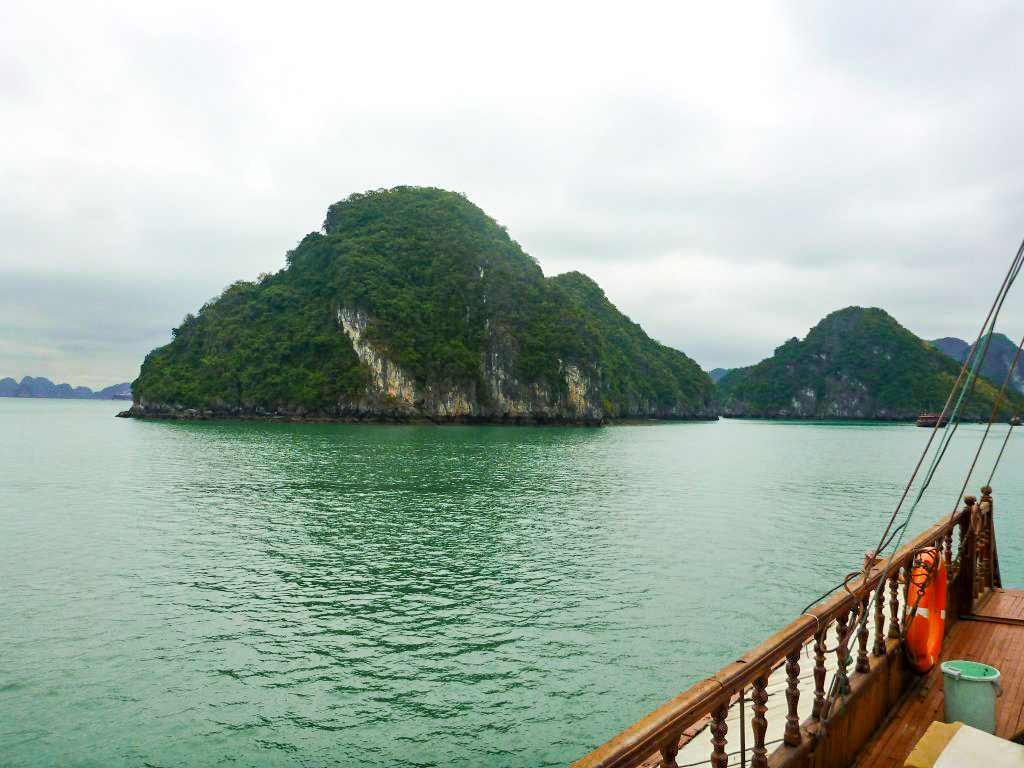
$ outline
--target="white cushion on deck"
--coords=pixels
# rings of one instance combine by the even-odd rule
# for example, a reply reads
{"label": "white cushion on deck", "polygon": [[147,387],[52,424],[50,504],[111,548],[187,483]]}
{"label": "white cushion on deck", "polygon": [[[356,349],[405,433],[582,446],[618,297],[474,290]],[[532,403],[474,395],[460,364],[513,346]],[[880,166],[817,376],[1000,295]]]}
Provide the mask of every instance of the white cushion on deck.
{"label": "white cushion on deck", "polygon": [[948,724],[933,722],[904,764],[908,768],[1024,768],[1024,745],[1020,745],[960,723]]}

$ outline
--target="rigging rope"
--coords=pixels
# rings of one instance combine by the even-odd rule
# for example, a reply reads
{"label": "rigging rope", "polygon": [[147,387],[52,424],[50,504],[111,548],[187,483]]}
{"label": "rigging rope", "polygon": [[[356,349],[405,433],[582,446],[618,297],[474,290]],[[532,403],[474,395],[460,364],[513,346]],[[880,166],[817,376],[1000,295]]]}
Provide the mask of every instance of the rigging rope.
{"label": "rigging rope", "polygon": [[[921,485],[903,523],[893,532],[895,541],[874,594],[873,601],[881,599],[897,551],[909,524],[960,424],[962,408],[966,398],[973,394],[981,364],[987,354],[997,320],[1007,296],[1021,270],[1024,253],[1024,241],[1022,241],[1011,264],[1000,290],[977,339],[964,365],[973,358],[971,369],[958,397],[950,418],[952,429],[947,428]],[[1003,397],[1009,378],[1009,371],[998,396],[994,402],[990,418],[964,481],[963,487],[955,500],[951,520],[959,507],[959,502],[966,488]],[[865,614],[858,622],[859,630],[866,627],[867,619]],[[870,561],[865,564],[863,573],[865,581],[871,567]],[[941,414],[933,429],[933,434],[942,424]],[[887,531],[899,510],[899,504],[890,521]],[[1010,371],[1015,367],[1020,351],[1020,346]],[[881,549],[875,551],[874,558],[881,554]],[[984,346],[978,348],[984,335]],[[1024,347],[1024,338],[1020,344]],[[881,541],[885,541],[885,533]]]}
{"label": "rigging rope", "polygon": [[1018,423],[1019,419],[1015,420],[1011,420],[1010,425],[998,454],[994,463],[988,479],[986,485],[990,487],[996,470],[1000,462],[1004,452],[1013,429]]}
{"label": "rigging rope", "polygon": [[[1022,241],[987,314],[976,340],[964,362],[918,461],[874,552],[877,558],[895,538],[896,545],[889,557],[874,596],[875,600],[883,590],[896,552],[915,511],[930,483],[959,425],[962,406],[974,389],[980,367],[987,353],[993,332],[1004,302],[1024,263],[1024,241]],[[946,419],[947,411],[952,428],[946,430],[937,448],[920,487],[904,521],[893,530],[893,525],[928,454],[937,431]],[[848,579],[815,599],[804,608],[804,614],[814,605],[847,583]],[[949,407],[958,389],[960,393],[951,412]],[[858,624],[866,623],[866,614]],[[964,382],[965,371],[969,374]]]}
{"label": "rigging rope", "polygon": [[[993,407],[986,427],[972,461],[960,492],[954,502],[954,506],[949,519],[954,517],[959,506],[959,502],[966,490],[985,442],[1002,401],[1012,374],[1015,369],[1024,345],[1024,337],[1022,337],[997,397],[993,403]],[[994,474],[996,465],[993,465],[992,474]],[[998,457],[1002,457],[1002,448]],[[1003,447],[1005,450],[1005,440]],[[1008,429],[1007,438],[1009,433]]]}
{"label": "rigging rope", "polygon": [[986,328],[990,329],[982,355],[987,354],[988,344],[1003,302],[1021,266],[1021,260],[1024,253],[1024,241],[1022,241],[987,314],[976,340],[962,366],[957,379],[951,389],[938,419],[933,427],[928,440],[907,483],[885,530],[880,538],[879,547],[875,550],[877,554],[881,552],[882,543],[886,538],[913,484],[937,432],[942,424],[954,395],[962,380],[972,358],[976,356]]}
{"label": "rigging rope", "polygon": [[884,551],[881,547],[907,496],[922,462],[928,451],[935,434],[941,426],[950,402],[969,366],[970,371],[948,421],[952,423],[953,430],[947,429],[913,504],[898,538],[900,540],[913,513],[921,499],[959,426],[959,415],[964,399],[972,394],[977,380],[977,374],[986,356],[1002,306],[1019,273],[1024,262],[1024,241],[1022,241],[1010,266],[969,354],[962,365],[960,375],[952,387],[943,410],[933,429],[925,448],[883,535],[875,552],[876,557]]}

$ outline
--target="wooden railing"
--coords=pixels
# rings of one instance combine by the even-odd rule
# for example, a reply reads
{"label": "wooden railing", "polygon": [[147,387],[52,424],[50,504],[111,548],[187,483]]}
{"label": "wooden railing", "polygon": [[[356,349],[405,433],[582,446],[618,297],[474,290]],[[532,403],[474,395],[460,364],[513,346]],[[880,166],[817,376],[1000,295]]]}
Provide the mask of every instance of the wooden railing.
{"label": "wooden railing", "polygon": [[[752,702],[752,744],[742,743],[741,762],[755,768],[782,766],[847,767],[913,678],[900,647],[908,616],[907,587],[916,552],[927,547],[937,547],[946,563],[948,583],[947,632],[960,615],[967,615],[999,582],[993,524],[991,489],[985,486],[980,504],[971,495],[953,516],[933,525],[895,553],[888,575],[883,573],[886,560],[876,563],[832,597],[818,605],[715,674],[687,689],[578,761],[573,768],[627,768],[640,765],[674,767],[681,745],[691,749],[700,732],[709,730],[709,757],[702,762],[716,768],[726,768],[741,745],[731,745],[727,722],[731,706]],[[784,668],[786,711],[781,745],[769,756],[767,709],[769,676],[780,667]],[[800,722],[800,655],[813,643],[813,703],[809,717]],[[885,577],[887,600],[872,601],[875,588]],[[831,683],[826,685],[828,674],[827,654],[835,654]],[[869,610],[868,625],[858,632],[859,617]],[[746,742],[746,730],[742,720],[740,742]]]}

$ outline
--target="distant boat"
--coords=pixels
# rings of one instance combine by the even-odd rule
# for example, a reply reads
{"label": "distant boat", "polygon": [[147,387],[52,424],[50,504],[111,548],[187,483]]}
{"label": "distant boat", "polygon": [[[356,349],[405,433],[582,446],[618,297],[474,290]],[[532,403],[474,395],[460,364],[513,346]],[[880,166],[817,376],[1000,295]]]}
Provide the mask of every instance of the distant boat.
{"label": "distant boat", "polygon": [[935,427],[937,423],[941,427],[945,427],[948,422],[948,417],[942,414],[936,413],[921,413],[917,419],[916,424],[919,427],[927,427],[931,428]]}

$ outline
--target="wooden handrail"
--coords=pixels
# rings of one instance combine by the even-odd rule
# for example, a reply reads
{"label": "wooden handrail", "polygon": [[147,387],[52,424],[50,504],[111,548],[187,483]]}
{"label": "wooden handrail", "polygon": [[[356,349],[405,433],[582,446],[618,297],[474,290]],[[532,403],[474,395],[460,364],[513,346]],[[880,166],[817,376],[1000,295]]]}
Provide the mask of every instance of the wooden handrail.
{"label": "wooden handrail", "polygon": [[917,549],[950,540],[947,536],[971,511],[971,501],[944,522],[936,523],[897,551],[888,574],[882,572],[888,557],[873,565],[868,572],[851,581],[844,589],[809,611],[713,675],[699,682],[648,714],[613,738],[573,764],[573,768],[633,768],[667,745],[673,747],[684,731],[719,707],[726,706],[735,694],[771,673],[773,667],[789,653],[800,648],[820,630],[857,608],[868,592],[876,587],[883,577],[892,579],[894,571],[909,564]]}

